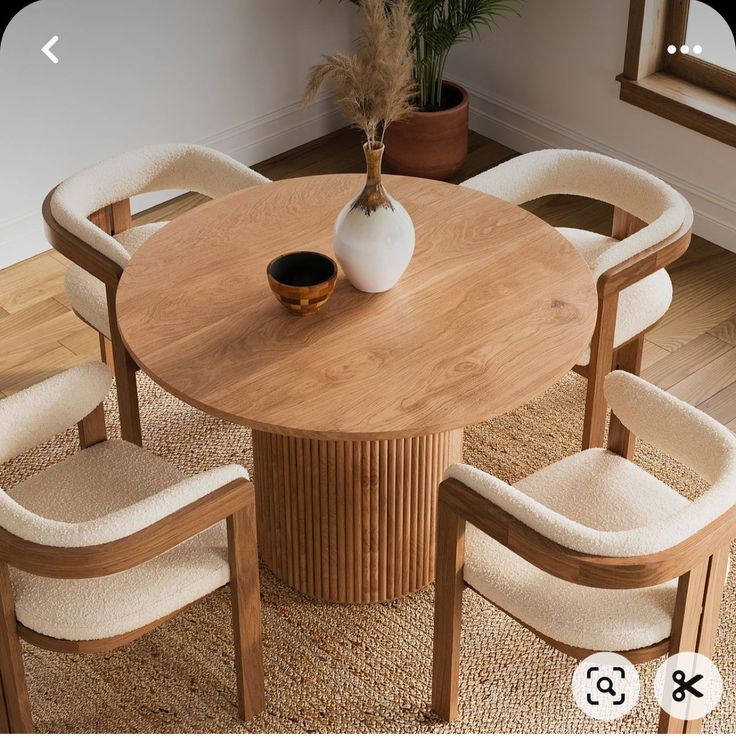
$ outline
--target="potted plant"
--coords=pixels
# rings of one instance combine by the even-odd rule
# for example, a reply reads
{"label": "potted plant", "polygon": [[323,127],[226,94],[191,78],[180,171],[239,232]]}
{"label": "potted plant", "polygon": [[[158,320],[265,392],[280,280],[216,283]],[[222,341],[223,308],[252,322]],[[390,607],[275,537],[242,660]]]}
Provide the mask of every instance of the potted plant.
{"label": "potted plant", "polygon": [[346,116],[363,134],[367,173],[366,183],[362,190],[346,204],[337,217],[334,233],[334,248],[337,259],[350,282],[359,290],[372,293],[383,292],[394,286],[408,266],[414,251],[415,231],[410,216],[401,204],[388,193],[381,180],[381,166],[385,137],[396,122],[411,113],[416,84],[412,79],[412,40],[413,18],[408,0],[394,0],[386,7],[383,0],[363,0],[360,6],[361,31],[355,54],[337,53],[323,56],[324,62],[310,69],[303,104],[308,105],[328,78],[334,82],[338,100]]}
{"label": "potted plant", "polygon": [[[498,18],[509,12],[516,12],[515,5],[523,0],[409,0],[414,19],[412,37],[413,75],[416,85],[415,111],[391,128],[386,135],[386,163],[395,173],[438,179],[448,179],[459,171],[467,155],[469,106],[467,93],[461,86],[444,80],[444,71],[449,52],[457,43],[475,38],[483,27],[493,28]],[[385,0],[387,12],[395,0]],[[350,0],[353,4],[361,5],[362,0]]]}

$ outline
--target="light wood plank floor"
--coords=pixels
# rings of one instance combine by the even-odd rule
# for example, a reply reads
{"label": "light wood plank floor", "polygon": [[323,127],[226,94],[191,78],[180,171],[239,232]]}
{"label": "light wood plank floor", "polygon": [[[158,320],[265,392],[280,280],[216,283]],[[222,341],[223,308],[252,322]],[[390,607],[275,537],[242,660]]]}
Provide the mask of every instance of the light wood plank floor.
{"label": "light wood plank floor", "polygon": [[[736,255],[695,236],[687,254],[669,269],[674,285],[674,301],[665,319],[647,335],[644,358],[644,376],[682,399],[696,405],[736,431]],[[75,317],[62,290],[66,259],[52,250],[0,271],[0,396],[7,395],[75,364],[99,358],[96,334]],[[272,179],[336,172],[360,172],[363,167],[362,153],[355,132],[346,128],[258,164],[255,168]],[[556,196],[531,203],[528,208],[556,226],[578,227],[603,233],[609,232],[612,212],[610,206],[580,198]],[[455,181],[461,181],[516,155],[514,151],[471,131],[469,159]],[[204,201],[204,197],[188,194],[136,215],[135,224],[172,219]]]}

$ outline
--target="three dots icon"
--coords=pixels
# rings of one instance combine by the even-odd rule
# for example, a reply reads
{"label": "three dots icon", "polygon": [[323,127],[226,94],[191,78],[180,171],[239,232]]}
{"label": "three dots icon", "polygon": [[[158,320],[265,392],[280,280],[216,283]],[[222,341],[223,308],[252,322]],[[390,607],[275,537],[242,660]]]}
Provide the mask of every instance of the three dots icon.
{"label": "three dots icon", "polygon": [[[701,44],[696,44],[691,48],[687,44],[683,44],[679,49],[680,53],[687,55],[692,51],[695,55],[701,55],[703,50]],[[674,55],[678,50],[678,46],[671,44],[667,47],[667,51],[670,55]]]}

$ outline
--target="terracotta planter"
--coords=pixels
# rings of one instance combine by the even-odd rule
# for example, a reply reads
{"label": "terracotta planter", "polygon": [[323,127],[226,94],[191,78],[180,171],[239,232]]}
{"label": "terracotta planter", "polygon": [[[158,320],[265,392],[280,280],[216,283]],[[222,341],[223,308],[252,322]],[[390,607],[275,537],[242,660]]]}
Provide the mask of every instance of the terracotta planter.
{"label": "terracotta planter", "polygon": [[434,112],[414,112],[406,119],[392,124],[386,131],[384,162],[393,173],[441,180],[448,179],[459,171],[467,157],[468,139],[468,119],[469,105],[467,92],[461,86],[448,82],[443,82],[443,94],[444,98],[453,97],[459,102],[450,108]]}

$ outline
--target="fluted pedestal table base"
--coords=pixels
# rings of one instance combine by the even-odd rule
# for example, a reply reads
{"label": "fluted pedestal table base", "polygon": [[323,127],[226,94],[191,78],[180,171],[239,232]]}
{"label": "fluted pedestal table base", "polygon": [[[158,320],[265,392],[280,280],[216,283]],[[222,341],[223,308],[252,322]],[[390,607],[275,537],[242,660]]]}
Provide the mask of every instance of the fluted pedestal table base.
{"label": "fluted pedestal table base", "polygon": [[437,487],[447,466],[462,458],[462,430],[402,439],[361,441],[322,440],[253,431],[254,465],[257,500],[259,545],[262,557],[273,572],[298,591],[325,600],[343,603],[371,603],[395,599],[423,588],[433,582],[436,502]]}

